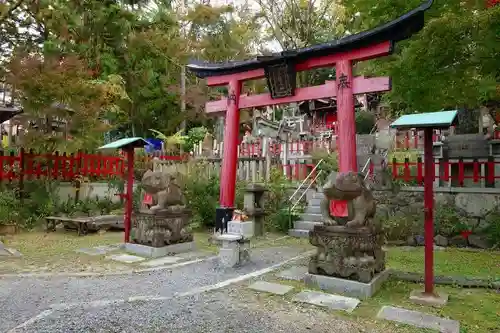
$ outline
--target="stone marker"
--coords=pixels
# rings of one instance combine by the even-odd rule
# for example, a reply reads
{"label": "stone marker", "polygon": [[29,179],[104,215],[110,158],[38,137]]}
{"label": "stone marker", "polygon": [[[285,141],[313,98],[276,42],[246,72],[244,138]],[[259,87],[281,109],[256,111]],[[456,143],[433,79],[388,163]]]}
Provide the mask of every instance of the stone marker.
{"label": "stone marker", "polygon": [[127,254],[117,254],[106,257],[105,258],[121,262],[128,263],[132,263],[139,262],[145,260],[145,258]]}
{"label": "stone marker", "polygon": [[305,275],[308,271],[308,267],[306,266],[294,266],[286,270],[278,272],[276,276],[282,279],[300,281],[304,280]]}
{"label": "stone marker", "polygon": [[160,258],[143,262],[140,264],[141,266],[156,267],[171,264],[177,263],[178,261],[182,260],[182,258],[174,256],[167,256],[169,257]]}
{"label": "stone marker", "polygon": [[351,298],[337,295],[329,294],[313,291],[304,291],[294,296],[294,301],[304,303],[325,307],[335,310],[343,310],[350,313],[355,309],[360,302],[360,300],[355,298]]}
{"label": "stone marker", "polygon": [[416,311],[406,310],[406,309],[388,306],[384,306],[377,315],[377,318],[384,319],[417,327],[437,330],[444,333],[460,333],[460,326],[458,321],[446,319]]}
{"label": "stone marker", "polygon": [[264,281],[258,281],[249,286],[249,288],[258,291],[270,293],[279,295],[283,295],[291,291],[294,288],[291,286],[283,285],[275,283],[271,283]]}

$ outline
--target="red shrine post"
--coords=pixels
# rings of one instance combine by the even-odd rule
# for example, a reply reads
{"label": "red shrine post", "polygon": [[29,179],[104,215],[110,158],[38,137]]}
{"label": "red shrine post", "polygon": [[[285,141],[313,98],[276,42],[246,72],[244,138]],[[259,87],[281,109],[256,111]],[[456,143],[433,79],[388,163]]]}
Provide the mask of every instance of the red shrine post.
{"label": "red shrine post", "polygon": [[433,218],[434,204],[434,196],[433,185],[435,178],[433,147],[433,133],[435,129],[448,129],[452,126],[456,125],[456,118],[458,111],[447,111],[407,115],[401,117],[390,125],[392,128],[401,129],[411,129],[416,128],[424,131],[424,207],[425,222],[424,226],[425,252],[425,276],[424,281],[425,287],[424,292],[418,291],[413,292],[409,299],[419,304],[426,304],[438,306],[445,305],[449,297],[443,294],[439,295],[434,291],[433,250],[434,252],[434,222]]}
{"label": "red shrine post", "polygon": [[118,194],[120,196],[125,199],[124,229],[124,243],[130,242],[130,235],[133,204],[133,194],[134,172],[134,152],[135,148],[143,148],[149,144],[145,139],[136,137],[137,138],[127,138],[118,140],[107,144],[97,149],[100,150],[115,150],[120,149],[126,154],[127,172],[124,176],[126,180],[126,192]]}
{"label": "red shrine post", "polygon": [[[390,79],[386,77],[375,78],[353,77],[353,66],[355,62],[367,60],[391,54],[396,42],[408,38],[423,28],[425,11],[432,5],[433,0],[428,0],[424,4],[393,21],[368,31],[326,43],[296,50],[289,50],[268,56],[263,56],[248,60],[214,64],[191,62],[188,67],[198,78],[206,78],[208,86],[228,86],[228,97],[217,101],[206,102],[206,112],[215,115],[226,114],[223,146],[224,150],[221,175],[220,205],[216,214],[216,230],[224,231],[234,209],[239,123],[239,109],[290,103],[316,99],[336,97],[337,101],[339,157],[339,168],[341,172],[357,171],[354,95],[390,90]],[[327,81],[324,85],[296,88],[296,72],[331,66],[336,66],[336,81]],[[269,93],[254,95],[241,95],[241,86],[244,81],[266,77]]]}

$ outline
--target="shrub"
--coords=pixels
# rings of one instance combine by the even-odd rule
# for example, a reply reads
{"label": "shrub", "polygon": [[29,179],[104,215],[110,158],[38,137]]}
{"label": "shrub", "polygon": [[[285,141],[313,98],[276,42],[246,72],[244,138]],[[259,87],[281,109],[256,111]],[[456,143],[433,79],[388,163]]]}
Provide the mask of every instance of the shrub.
{"label": "shrub", "polygon": [[321,172],[317,179],[317,183],[323,184],[328,176],[332,171],[338,171],[338,160],[337,153],[333,152],[329,153],[326,149],[314,149],[311,154],[315,166],[320,160],[324,160],[318,167],[316,171],[317,173]]}
{"label": "shrub", "polygon": [[207,169],[211,166],[204,160],[191,163],[189,174],[186,175],[184,184],[185,190],[184,194],[185,194],[188,205],[188,207],[192,210],[193,218],[192,222],[205,227],[213,227],[215,222],[215,211],[219,203],[219,197],[220,185],[219,176],[215,173],[207,174]]}
{"label": "shrub", "polygon": [[422,217],[415,215],[403,215],[398,214],[394,215],[391,215],[387,220],[382,223],[382,226],[385,238],[388,241],[406,241],[410,237],[418,234],[422,234],[423,230],[423,224]]}
{"label": "shrub", "polygon": [[57,190],[58,182],[40,180],[34,181],[25,181],[22,195],[24,199],[20,200],[20,193],[17,182],[4,185],[0,190],[0,223],[9,224],[15,224],[20,227],[29,229],[34,227],[45,217],[55,213],[60,205],[57,194]]}
{"label": "shrub", "polygon": [[454,206],[450,205],[438,205],[434,211],[434,229],[435,235],[441,235],[447,237],[454,236],[458,234],[463,230],[468,229],[463,218],[458,214],[457,210]]}
{"label": "shrub", "polygon": [[375,125],[375,118],[373,114],[374,113],[363,111],[357,111],[356,114],[355,123],[356,121],[356,133],[359,134],[370,134],[372,130]]}

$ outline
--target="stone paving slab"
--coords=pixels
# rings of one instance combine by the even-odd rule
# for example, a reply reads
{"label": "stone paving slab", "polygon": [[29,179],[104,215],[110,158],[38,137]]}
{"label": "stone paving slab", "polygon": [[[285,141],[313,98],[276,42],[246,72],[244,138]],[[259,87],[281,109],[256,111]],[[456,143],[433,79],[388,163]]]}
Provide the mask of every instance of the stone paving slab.
{"label": "stone paving slab", "polygon": [[134,263],[142,261],[146,260],[145,259],[145,258],[137,256],[126,254],[117,254],[109,256],[105,257],[108,259],[109,259],[125,263]]}
{"label": "stone paving slab", "polygon": [[151,267],[155,267],[172,264],[176,263],[181,260],[183,260],[183,258],[175,256],[168,256],[166,257],[160,258],[143,262],[139,265],[144,266]]}
{"label": "stone paving slab", "polygon": [[75,250],[75,252],[80,253],[82,253],[93,256],[109,254],[107,253],[111,252],[116,251],[121,249],[123,245],[121,244],[113,244],[111,245],[106,245],[98,246],[90,248],[82,248]]}
{"label": "stone paving slab", "polygon": [[105,251],[110,251],[108,252],[119,250],[123,248],[123,244],[120,243],[118,244],[104,245],[95,247],[93,248]]}
{"label": "stone paving slab", "polygon": [[460,325],[458,321],[443,318],[421,312],[408,310],[406,309],[388,306],[383,306],[377,315],[377,318],[393,321],[421,328],[433,329],[445,333],[460,333]]}
{"label": "stone paving slab", "polygon": [[350,313],[357,307],[360,302],[359,299],[330,294],[313,291],[303,291],[295,296],[293,300],[296,302],[306,303],[310,304],[329,308],[335,310],[342,310]]}
{"label": "stone paving slab", "polygon": [[75,252],[80,253],[81,253],[93,256],[102,255],[104,255],[108,253],[109,252],[101,249],[91,248],[82,248],[75,250]]}
{"label": "stone paving slab", "polygon": [[264,281],[258,281],[249,286],[249,288],[254,290],[257,291],[270,293],[278,295],[283,295],[291,291],[294,288],[291,286],[283,285],[275,283],[271,283]]}
{"label": "stone paving slab", "polygon": [[300,281],[304,280],[305,275],[308,271],[308,267],[306,266],[293,266],[286,270],[281,271],[276,274],[276,276],[282,279]]}

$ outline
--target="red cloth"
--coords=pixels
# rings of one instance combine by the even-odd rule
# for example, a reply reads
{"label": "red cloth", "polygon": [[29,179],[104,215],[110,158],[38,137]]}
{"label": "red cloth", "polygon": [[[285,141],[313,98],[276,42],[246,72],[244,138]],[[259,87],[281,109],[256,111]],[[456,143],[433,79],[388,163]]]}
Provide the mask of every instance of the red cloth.
{"label": "red cloth", "polygon": [[153,198],[151,194],[145,193],[143,201],[144,204],[148,205],[152,205],[153,203]]}
{"label": "red cloth", "polygon": [[336,217],[348,217],[348,210],[347,201],[339,200],[331,200],[330,203],[330,212],[331,216]]}

